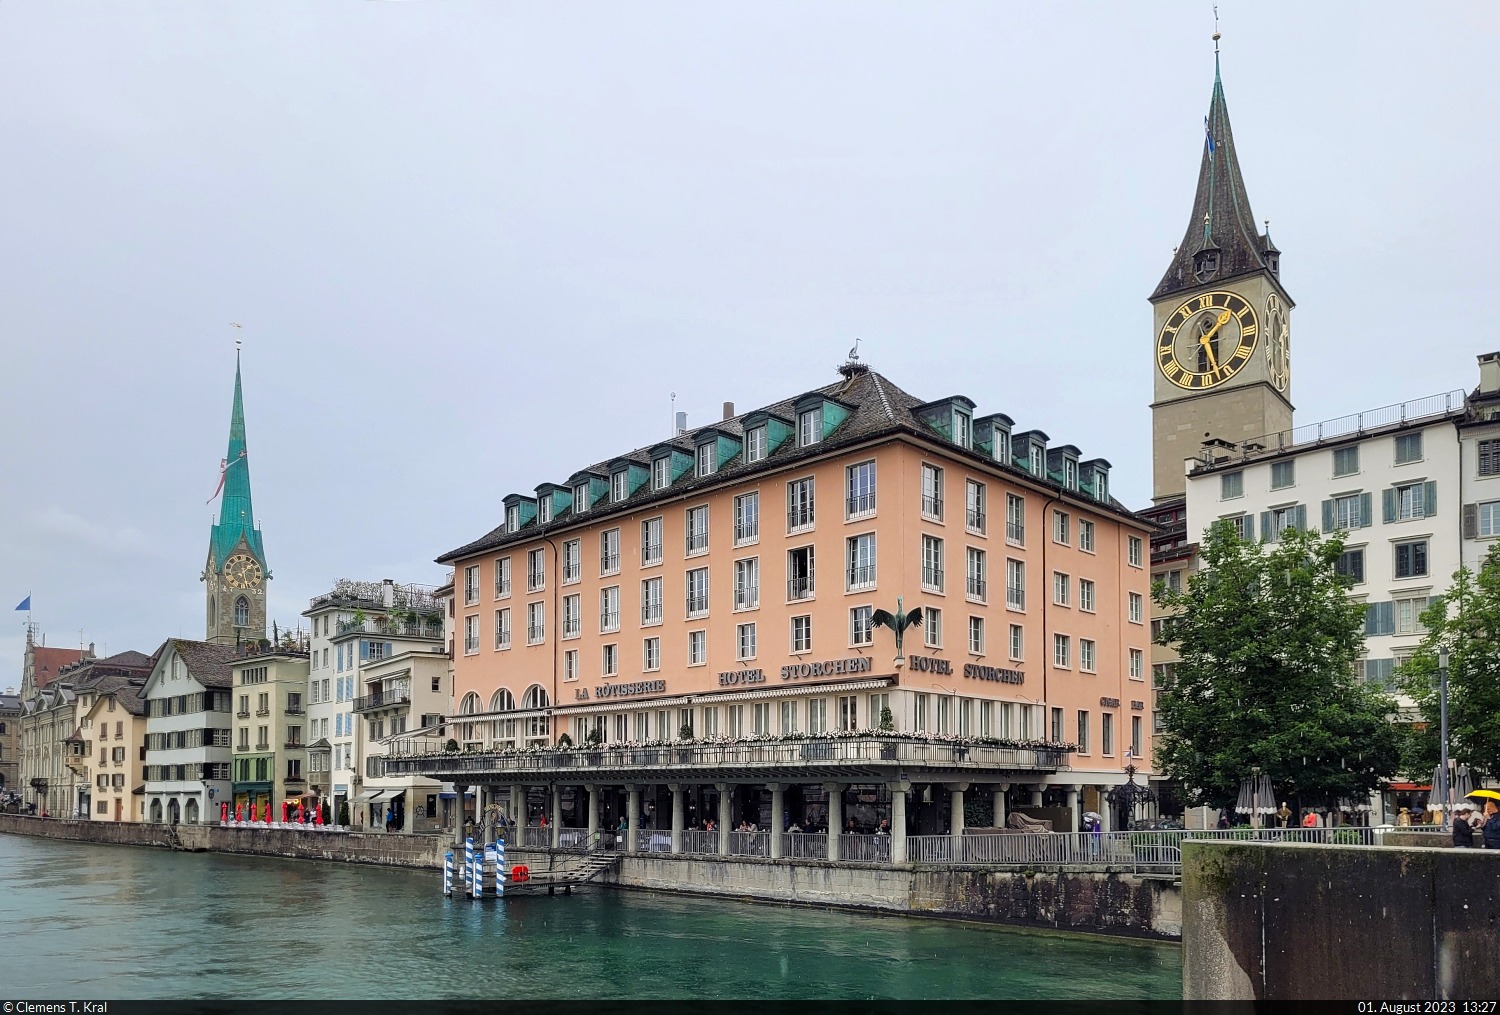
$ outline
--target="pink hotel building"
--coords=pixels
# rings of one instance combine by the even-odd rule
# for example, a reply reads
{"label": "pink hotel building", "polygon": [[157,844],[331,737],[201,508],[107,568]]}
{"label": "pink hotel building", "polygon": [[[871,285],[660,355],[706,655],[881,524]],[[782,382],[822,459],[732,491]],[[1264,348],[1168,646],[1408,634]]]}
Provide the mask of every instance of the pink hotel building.
{"label": "pink hotel building", "polygon": [[[725,418],[506,499],[503,524],[439,559],[455,569],[450,603],[458,752],[391,762],[484,790],[533,822],[546,811],[554,838],[571,826],[667,829],[718,827],[824,828],[946,834],[961,828],[967,791],[971,824],[1023,810],[1074,827],[1082,811],[1099,810],[1110,828],[1124,825],[1107,792],[1126,781],[1125,766],[1149,764],[1147,524],[1109,496],[1108,464],[1034,430],[1017,433],[1006,415],[975,416],[975,402],[961,396],[923,402],[860,363],[849,363],[837,382],[753,412]],[[898,610],[922,615],[900,636],[873,618]]]}

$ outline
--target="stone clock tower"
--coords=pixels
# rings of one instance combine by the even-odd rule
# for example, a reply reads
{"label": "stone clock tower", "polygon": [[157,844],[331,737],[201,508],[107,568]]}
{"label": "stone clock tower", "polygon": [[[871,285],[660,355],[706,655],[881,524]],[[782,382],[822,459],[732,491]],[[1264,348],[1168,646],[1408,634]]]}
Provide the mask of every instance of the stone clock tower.
{"label": "stone clock tower", "polygon": [[1184,460],[1197,455],[1206,436],[1237,443],[1291,428],[1289,317],[1293,304],[1279,278],[1280,256],[1268,233],[1258,231],[1241,175],[1219,72],[1216,42],[1216,68],[1196,195],[1187,231],[1164,276],[1150,298],[1154,311],[1153,376],[1154,501],[1159,504],[1185,496]]}
{"label": "stone clock tower", "polygon": [[238,353],[228,449],[222,468],[220,518],[212,527],[207,563],[201,579],[206,583],[206,640],[210,643],[232,645],[257,641],[266,637],[267,623],[266,585],[271,576],[264,554],[260,530],[254,523],[246,444]]}

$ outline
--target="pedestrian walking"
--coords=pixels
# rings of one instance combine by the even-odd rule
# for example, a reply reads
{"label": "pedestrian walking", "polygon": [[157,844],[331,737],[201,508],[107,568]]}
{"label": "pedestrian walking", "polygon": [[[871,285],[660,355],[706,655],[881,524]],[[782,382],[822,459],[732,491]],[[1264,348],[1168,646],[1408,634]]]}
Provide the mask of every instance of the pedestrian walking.
{"label": "pedestrian walking", "polygon": [[1468,812],[1470,808],[1464,804],[1460,804],[1455,810],[1452,822],[1452,841],[1455,848],[1474,848],[1473,830],[1469,822]]}
{"label": "pedestrian walking", "polygon": [[1494,799],[1486,799],[1484,807],[1485,821],[1482,829],[1483,847],[1487,849],[1500,849],[1500,807]]}

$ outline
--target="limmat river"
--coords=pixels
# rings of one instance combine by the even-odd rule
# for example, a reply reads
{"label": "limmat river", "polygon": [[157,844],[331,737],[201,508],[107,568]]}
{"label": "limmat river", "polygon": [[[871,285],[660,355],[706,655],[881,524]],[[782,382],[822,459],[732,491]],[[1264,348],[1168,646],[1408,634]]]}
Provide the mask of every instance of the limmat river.
{"label": "limmat river", "polygon": [[123,999],[351,999],[460,998],[559,999],[1175,999],[1181,996],[1180,949],[1174,945],[1023,931],[992,926],[611,889],[478,902],[441,897],[439,872],[92,844],[0,834],[0,949],[8,997],[82,996]]}

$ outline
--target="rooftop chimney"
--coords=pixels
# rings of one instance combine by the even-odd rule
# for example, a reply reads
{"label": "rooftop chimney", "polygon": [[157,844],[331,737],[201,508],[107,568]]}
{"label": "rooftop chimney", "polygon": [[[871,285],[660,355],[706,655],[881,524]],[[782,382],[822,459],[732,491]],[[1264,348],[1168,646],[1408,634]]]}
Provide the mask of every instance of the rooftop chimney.
{"label": "rooftop chimney", "polygon": [[1477,356],[1480,371],[1479,392],[1482,395],[1500,393],[1500,351]]}
{"label": "rooftop chimney", "polygon": [[394,604],[394,599],[393,588],[394,584],[392,579],[384,579],[381,594],[381,601],[384,606],[389,607]]}
{"label": "rooftop chimney", "polygon": [[734,402],[730,401],[724,401],[722,409],[722,420],[730,420],[735,414]]}

